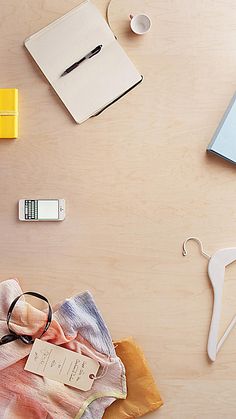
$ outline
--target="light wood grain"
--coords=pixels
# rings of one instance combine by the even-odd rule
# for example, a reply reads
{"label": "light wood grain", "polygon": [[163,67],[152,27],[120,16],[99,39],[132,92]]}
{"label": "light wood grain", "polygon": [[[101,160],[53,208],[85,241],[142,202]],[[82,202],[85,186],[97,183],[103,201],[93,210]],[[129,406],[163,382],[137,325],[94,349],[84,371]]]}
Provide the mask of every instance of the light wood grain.
{"label": "light wood grain", "polygon": [[[151,0],[141,1],[114,0],[109,10],[112,28],[144,77],[144,83],[100,116],[77,127],[23,47],[25,38],[78,4],[78,0],[1,0],[0,39],[0,87],[18,87],[20,92],[20,137],[18,141],[0,140],[0,197],[1,265],[0,280],[18,276],[24,290],[35,290],[47,295],[53,303],[86,289],[92,291],[115,339],[131,334],[144,349],[165,401],[164,407],[149,417],[163,419],[233,419],[236,411],[236,331],[232,332],[213,366],[207,360],[206,347],[212,303],[212,294],[206,271],[207,261],[201,257],[195,245],[189,243],[189,257],[183,258],[181,254],[182,241],[189,235],[200,237],[207,252],[211,254],[218,248],[236,246],[236,220],[235,167],[217,158],[206,156],[205,149],[235,89],[236,75],[236,3],[232,0]],[[67,199],[68,218],[62,223],[23,223],[17,221],[17,200],[23,197],[61,197]],[[236,265],[227,269],[222,330],[235,312],[236,290]],[[147,12],[153,20],[152,32],[143,37],[135,37],[128,31],[128,14],[137,11]],[[104,15],[107,0],[96,0],[95,3]]]}

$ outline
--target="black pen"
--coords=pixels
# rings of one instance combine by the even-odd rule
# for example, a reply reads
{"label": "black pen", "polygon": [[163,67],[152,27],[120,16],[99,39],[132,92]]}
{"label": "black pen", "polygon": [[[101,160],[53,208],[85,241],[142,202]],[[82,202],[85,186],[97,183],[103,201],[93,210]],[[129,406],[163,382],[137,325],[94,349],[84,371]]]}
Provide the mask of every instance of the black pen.
{"label": "black pen", "polygon": [[78,61],[73,64],[68,68],[61,74],[61,77],[64,76],[72,71],[76,68],[84,61],[91,58],[92,57],[100,52],[102,48],[102,45],[99,45],[91,51]]}

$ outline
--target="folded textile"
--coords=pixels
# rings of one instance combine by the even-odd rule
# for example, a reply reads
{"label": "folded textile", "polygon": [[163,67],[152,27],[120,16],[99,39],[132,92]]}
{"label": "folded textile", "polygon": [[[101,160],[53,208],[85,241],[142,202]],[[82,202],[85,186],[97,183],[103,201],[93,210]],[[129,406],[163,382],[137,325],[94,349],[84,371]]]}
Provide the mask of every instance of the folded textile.
{"label": "folded textile", "polygon": [[[93,409],[96,413],[95,419],[103,418],[104,409],[116,399],[126,397],[126,383],[124,366],[115,352],[110,334],[90,293],[84,292],[57,305],[57,309],[54,313],[52,324],[42,339],[54,344],[59,345],[97,360],[101,366],[100,378],[95,380],[91,390],[84,392],[52,380],[47,379],[24,370],[27,355],[30,353],[31,347],[17,340],[0,346],[0,406],[1,418],[8,419],[78,419],[82,417],[88,419],[93,402],[99,399],[102,403],[96,403]],[[22,298],[16,306],[12,315],[12,326],[16,333],[35,335],[44,327],[47,316],[46,312],[36,309]],[[11,303],[22,291],[17,280],[13,279],[0,283],[0,337],[7,334],[6,315]],[[101,372],[106,370],[105,375]]]}
{"label": "folded textile", "polygon": [[116,352],[124,364],[126,370],[127,390],[128,394],[126,400],[117,400],[109,407],[107,409],[103,417],[105,419],[122,419],[137,418],[157,409],[163,405],[163,402],[159,393],[144,355],[142,351],[132,338],[126,338],[126,339],[115,342]]}

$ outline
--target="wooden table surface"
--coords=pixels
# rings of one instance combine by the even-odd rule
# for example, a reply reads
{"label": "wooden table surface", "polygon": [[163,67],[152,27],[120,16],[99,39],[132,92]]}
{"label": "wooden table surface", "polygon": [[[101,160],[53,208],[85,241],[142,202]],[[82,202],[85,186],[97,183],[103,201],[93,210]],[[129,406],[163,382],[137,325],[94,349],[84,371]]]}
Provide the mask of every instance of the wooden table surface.
{"label": "wooden table surface", "polygon": [[[147,417],[162,419],[233,419],[236,414],[236,331],[232,332],[213,365],[207,361],[206,348],[212,305],[212,293],[207,274],[207,260],[200,255],[196,245],[189,243],[189,257],[181,257],[181,244],[190,234],[199,237],[208,253],[212,254],[218,248],[236,246],[236,220],[235,167],[218,158],[206,155],[205,150],[224,111],[234,92],[236,83],[236,3],[232,0],[135,0],[113,0],[109,13],[111,25],[119,40],[144,77],[144,83],[98,117],[79,125],[75,124],[23,47],[24,39],[78,4],[80,0],[0,0],[0,87],[18,87],[20,95],[20,135],[18,140],[0,140],[0,198],[1,265],[0,280],[17,276],[24,290],[34,290],[47,295],[53,303],[87,289],[91,290],[115,339],[132,335],[144,350],[165,402],[164,407]],[[17,205],[19,198],[66,198],[67,216],[63,223],[25,223],[17,221]],[[236,311],[236,264],[227,269],[221,330]],[[133,36],[128,30],[128,15],[137,11],[150,13],[153,23],[150,33],[142,37]],[[104,15],[108,0],[93,0]]]}

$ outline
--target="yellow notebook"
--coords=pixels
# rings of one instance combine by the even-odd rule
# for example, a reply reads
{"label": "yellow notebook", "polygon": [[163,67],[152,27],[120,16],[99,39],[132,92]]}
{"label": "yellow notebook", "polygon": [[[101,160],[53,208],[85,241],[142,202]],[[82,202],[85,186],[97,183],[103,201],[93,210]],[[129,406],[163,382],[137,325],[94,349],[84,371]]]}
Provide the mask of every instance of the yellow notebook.
{"label": "yellow notebook", "polygon": [[0,138],[18,138],[18,89],[8,88],[0,88]]}

